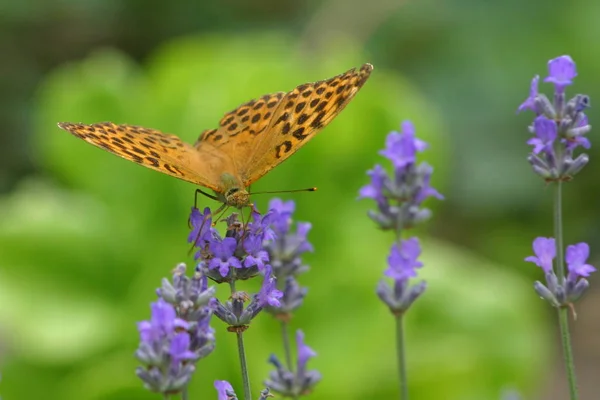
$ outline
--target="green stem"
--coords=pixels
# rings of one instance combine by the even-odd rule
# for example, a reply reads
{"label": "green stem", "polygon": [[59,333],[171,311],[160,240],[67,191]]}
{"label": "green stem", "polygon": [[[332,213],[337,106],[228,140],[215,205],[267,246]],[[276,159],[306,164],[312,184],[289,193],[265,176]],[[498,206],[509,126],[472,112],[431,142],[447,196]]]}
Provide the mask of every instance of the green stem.
{"label": "green stem", "polygon": [[[281,326],[282,338],[287,367],[290,372],[294,373],[294,367],[292,362],[291,351],[288,329],[288,323],[285,321],[281,321]],[[293,393],[292,397],[294,400],[298,400],[298,395]]]}
{"label": "green stem", "polygon": [[[579,398],[578,394],[573,356],[570,337],[568,315],[568,309],[564,307],[558,308],[558,316],[563,353],[569,388],[570,400],[576,400]],[[554,215],[554,228],[555,232],[557,269],[556,273],[560,285],[564,284],[565,278],[564,253],[563,240],[562,215],[562,182],[560,180],[556,186],[555,194]]]}
{"label": "green stem", "polygon": [[400,400],[408,400],[408,386],[406,370],[405,355],[404,340],[403,319],[403,315],[401,314],[396,316],[396,339],[398,370],[399,378]]}
{"label": "green stem", "polygon": [[236,332],[237,338],[238,349],[241,367],[242,376],[244,392],[244,400],[252,400],[251,395],[250,382],[249,380],[247,366],[242,332]]}
{"label": "green stem", "polygon": [[563,231],[562,224],[562,182],[558,180],[555,191],[554,212],[554,230],[556,245],[557,267],[556,275],[557,274],[559,284],[563,283],[565,275],[564,260],[563,239],[562,235]]}
{"label": "green stem", "polygon": [[181,400],[187,400],[188,398],[188,391],[186,386],[182,391],[181,394]]}
{"label": "green stem", "polygon": [[290,372],[294,372],[292,362],[290,344],[288,330],[288,323],[284,321],[281,321],[281,330],[285,356],[286,361],[286,365],[288,369]]}

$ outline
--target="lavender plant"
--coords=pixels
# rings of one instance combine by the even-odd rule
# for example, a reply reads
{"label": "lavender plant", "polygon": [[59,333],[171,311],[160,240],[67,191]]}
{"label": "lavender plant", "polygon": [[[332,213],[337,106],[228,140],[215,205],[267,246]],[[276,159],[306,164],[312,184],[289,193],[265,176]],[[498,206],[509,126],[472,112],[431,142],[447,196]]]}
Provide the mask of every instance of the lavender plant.
{"label": "lavender plant", "polygon": [[268,360],[275,368],[264,384],[280,395],[296,399],[309,393],[321,379],[320,373],[315,370],[308,371],[306,367],[307,361],[312,357],[317,356],[315,352],[304,343],[304,334],[299,329],[296,334],[297,362],[295,366],[292,360],[292,352],[289,337],[289,325],[294,311],[300,307],[307,293],[307,288],[301,287],[298,281],[298,276],[308,271],[309,267],[303,262],[302,257],[304,253],[313,251],[313,245],[308,241],[307,236],[311,228],[311,223],[302,222],[296,223],[296,231],[292,230],[295,205],[293,201],[284,202],[279,199],[273,199],[269,204],[269,208],[275,217],[271,221],[275,236],[275,240],[265,243],[265,248],[268,253],[271,264],[279,286],[283,293],[278,306],[269,305],[264,309],[280,321],[283,347],[285,358],[285,365],[273,354]]}
{"label": "lavender plant", "polygon": [[591,143],[585,135],[591,129],[584,111],[591,105],[588,95],[578,94],[566,101],[566,89],[577,75],[576,66],[570,56],[564,55],[548,61],[549,75],[543,80],[554,85],[553,101],[538,91],[539,76],[534,77],[531,84],[529,97],[518,107],[518,111],[531,110],[537,115],[528,130],[534,135],[526,142],[533,147],[528,159],[535,173],[542,177],[547,183],[554,186],[554,238],[539,237],[533,240],[534,256],[526,257],[526,261],[533,262],[544,270],[546,284],[536,281],[534,285],[535,292],[557,309],[564,357],[571,400],[579,399],[569,332],[568,309],[574,310],[574,304],[583,294],[590,284],[585,278],[597,269],[586,263],[589,256],[589,246],[584,242],[568,246],[564,257],[562,218],[562,183],[570,181],[589,162],[589,157],[583,153],[575,157],[574,152],[579,146],[589,150]]}
{"label": "lavender plant", "polygon": [[425,291],[426,283],[422,281],[410,287],[409,280],[417,276],[417,269],[424,265],[417,259],[422,251],[417,237],[402,239],[404,231],[429,218],[432,214],[429,209],[422,207],[423,201],[432,196],[440,200],[444,197],[429,185],[433,168],[426,163],[416,164],[416,154],[427,149],[427,144],[416,138],[413,124],[406,120],[401,127],[401,132],[392,132],[387,136],[385,149],[379,152],[393,164],[393,172],[390,176],[379,163],[367,173],[372,180],[369,184],[360,189],[359,198],[370,198],[376,201],[377,209],[368,211],[369,217],[376,222],[380,229],[393,231],[396,239],[388,257],[388,268],[383,274],[393,280],[392,286],[382,279],[378,284],[376,291],[378,296],[388,307],[396,320],[396,338],[400,396],[404,399],[408,398],[407,378],[405,360],[403,316],[416,299]]}
{"label": "lavender plant", "polygon": [[[194,206],[189,219],[191,230],[188,239],[197,250],[194,255],[197,265],[191,278],[185,276],[186,266],[182,263],[175,268],[172,281],[164,279],[157,293],[160,299],[152,305],[152,319],[139,323],[141,343],[136,355],[145,365],[137,370],[146,387],[167,397],[180,392],[186,399],[186,388],[195,369],[195,363],[212,352],[214,348],[214,331],[209,325],[212,315],[226,323],[228,331],[236,333],[244,390],[244,399],[251,399],[243,336],[251,322],[263,309],[282,321],[282,332],[287,363],[286,368],[272,355],[269,361],[276,367],[266,385],[282,395],[296,398],[309,392],[320,381],[320,373],[306,370],[307,360],[317,354],[304,344],[304,334],[299,330],[297,334],[298,360],[295,371],[291,361],[291,353],[287,331],[292,312],[301,305],[307,289],[299,286],[295,276],[308,270],[300,255],[313,249],[306,237],[310,229],[310,223],[298,223],[296,232],[291,230],[294,203],[274,199],[270,204],[270,211],[263,215],[255,211],[248,223],[239,222],[237,213],[225,218],[226,232],[222,237],[214,226],[211,212],[207,207],[202,213]],[[263,275],[263,283],[259,292],[252,295],[236,289],[236,281],[249,279]],[[215,287],[208,287],[208,278],[217,283],[229,283],[230,299],[223,303],[215,297]],[[216,381],[215,385],[220,398],[237,399],[232,386],[225,381]],[[268,388],[261,392],[261,399],[272,396]],[[283,292],[276,287],[280,281]]]}

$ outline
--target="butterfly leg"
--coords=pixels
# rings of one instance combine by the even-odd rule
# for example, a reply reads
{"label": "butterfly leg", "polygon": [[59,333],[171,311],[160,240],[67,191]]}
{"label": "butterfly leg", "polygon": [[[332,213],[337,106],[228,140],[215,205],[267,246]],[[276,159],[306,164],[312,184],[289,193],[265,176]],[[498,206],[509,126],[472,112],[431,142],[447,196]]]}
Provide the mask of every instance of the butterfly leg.
{"label": "butterfly leg", "polygon": [[222,200],[215,196],[205,192],[202,190],[198,188],[195,190],[194,201],[194,207],[197,208],[197,197],[199,193],[213,200],[221,202],[221,201]]}

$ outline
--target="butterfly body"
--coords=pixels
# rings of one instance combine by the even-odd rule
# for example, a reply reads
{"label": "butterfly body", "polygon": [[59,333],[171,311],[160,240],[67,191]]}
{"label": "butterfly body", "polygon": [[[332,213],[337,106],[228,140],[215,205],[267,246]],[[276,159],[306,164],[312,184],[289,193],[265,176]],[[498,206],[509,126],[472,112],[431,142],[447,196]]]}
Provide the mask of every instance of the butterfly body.
{"label": "butterfly body", "polygon": [[352,99],[369,77],[373,67],[365,63],[359,70],[353,69],[327,80],[300,85],[288,93],[280,92],[266,95],[246,103],[224,115],[216,129],[205,130],[193,146],[184,142],[176,136],[152,129],[137,126],[107,122],[93,124],[59,123],[59,127],[96,146],[141,165],[192,183],[212,189],[223,203],[238,208],[250,206],[250,196],[247,187],[290,156],[337,116]]}

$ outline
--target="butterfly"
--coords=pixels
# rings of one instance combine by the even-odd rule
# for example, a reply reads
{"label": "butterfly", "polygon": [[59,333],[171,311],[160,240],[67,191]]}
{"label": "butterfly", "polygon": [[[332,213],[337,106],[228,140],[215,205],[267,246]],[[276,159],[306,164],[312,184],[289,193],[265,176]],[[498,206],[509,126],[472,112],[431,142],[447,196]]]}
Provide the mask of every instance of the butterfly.
{"label": "butterfly", "polygon": [[344,73],[326,80],[303,84],[288,93],[280,92],[266,95],[243,104],[223,116],[217,129],[204,130],[193,145],[186,143],[176,136],[152,129],[131,125],[102,122],[89,125],[78,123],[60,122],[57,126],[86,141],[128,160],[177,178],[211,189],[217,194],[216,199],[228,206],[239,208],[250,206],[250,195],[247,188],[298,150],[335,118],[354,97],[369,77],[373,67],[367,63],[357,69],[353,68]]}

